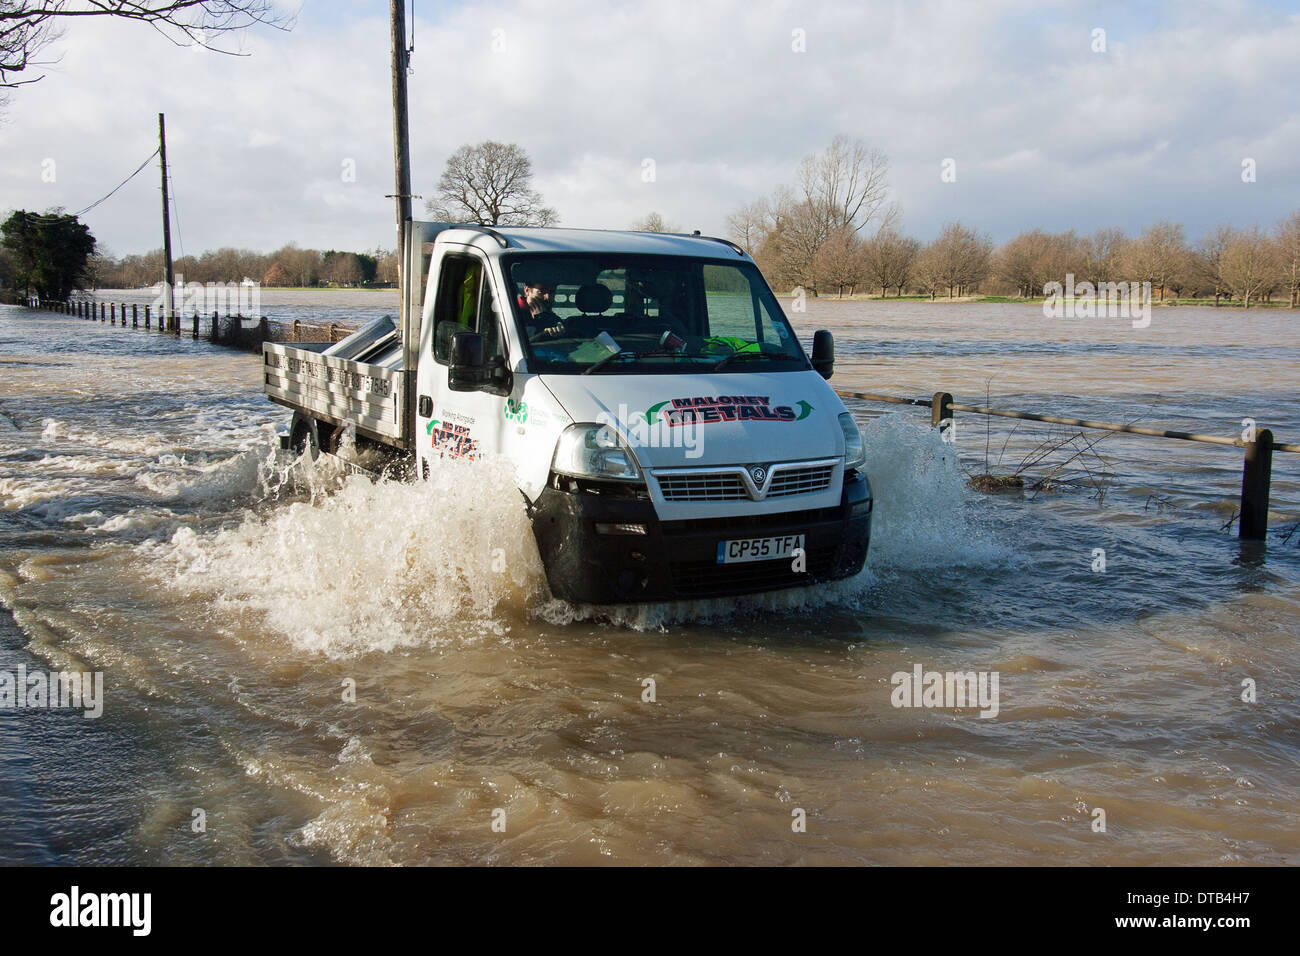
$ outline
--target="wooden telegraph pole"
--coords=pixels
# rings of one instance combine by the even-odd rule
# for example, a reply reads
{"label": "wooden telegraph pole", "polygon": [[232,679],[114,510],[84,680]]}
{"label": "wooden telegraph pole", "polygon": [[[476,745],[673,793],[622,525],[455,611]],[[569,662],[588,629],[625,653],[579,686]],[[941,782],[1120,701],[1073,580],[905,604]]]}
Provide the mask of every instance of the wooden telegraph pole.
{"label": "wooden telegraph pole", "polygon": [[[395,191],[399,288],[405,293],[404,278],[407,265],[405,243],[406,223],[412,218],[411,203],[410,167],[407,90],[408,54],[406,45],[405,0],[390,0],[392,57],[392,86],[394,133]],[[405,330],[407,302],[403,293],[400,305],[402,326]]]}
{"label": "wooden telegraph pole", "polygon": [[175,322],[175,317],[173,291],[174,277],[170,233],[169,212],[169,203],[164,114],[160,113],[158,117],[159,128],[163,227],[164,257],[164,296],[159,330],[170,330]]}
{"label": "wooden telegraph pole", "polygon": [[419,312],[410,305],[415,292],[407,287],[410,281],[408,265],[412,256],[407,239],[412,214],[411,198],[407,87],[408,51],[406,43],[405,0],[390,0],[391,24],[393,119],[394,125],[395,198],[396,210],[399,302],[399,326],[401,330],[403,350],[404,390],[406,403],[404,431],[414,447],[416,414],[415,390],[416,386],[415,370],[419,343],[416,328]]}

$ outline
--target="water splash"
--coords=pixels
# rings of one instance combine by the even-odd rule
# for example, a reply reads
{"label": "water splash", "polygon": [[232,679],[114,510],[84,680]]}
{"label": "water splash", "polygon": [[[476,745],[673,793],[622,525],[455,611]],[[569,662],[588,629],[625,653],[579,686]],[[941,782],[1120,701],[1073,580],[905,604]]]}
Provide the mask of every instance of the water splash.
{"label": "water splash", "polygon": [[[864,429],[876,506],[868,568],[846,581],[740,597],[616,606],[577,605],[550,597],[525,508],[508,461],[442,462],[429,482],[378,481],[300,462],[291,476],[281,460],[257,447],[189,475],[170,493],[184,499],[220,498],[257,490],[264,498],[237,526],[206,533],[184,524],[165,543],[141,545],[152,560],[167,565],[163,577],[178,588],[212,594],[228,609],[237,606],[259,612],[262,624],[302,649],[334,656],[477,639],[505,633],[531,616],[557,626],[592,620],[641,631],[750,615],[834,607],[861,608],[882,572],[907,572],[945,564],[985,564],[1005,560],[1009,552],[967,516],[967,494],[954,451],[934,434],[897,415],[880,418]],[[275,501],[293,479],[309,500]]]}
{"label": "water splash", "polygon": [[868,563],[872,569],[901,571],[926,570],[939,566],[984,566],[1005,563],[1013,558],[1013,552],[976,519],[955,447],[943,441],[936,430],[919,425],[906,412],[895,412],[872,420],[862,430],[867,452],[866,468],[875,498]]}
{"label": "water splash", "polygon": [[204,534],[183,526],[166,543],[141,545],[144,555],[163,566],[173,587],[210,594],[228,609],[233,605],[259,612],[263,626],[287,638],[298,648],[338,657],[409,646],[451,643],[506,633],[512,618],[522,621],[534,596],[545,588],[540,561],[512,468],[505,461],[444,462],[428,482],[407,483],[334,473],[301,464],[312,499],[247,513],[238,526]]}

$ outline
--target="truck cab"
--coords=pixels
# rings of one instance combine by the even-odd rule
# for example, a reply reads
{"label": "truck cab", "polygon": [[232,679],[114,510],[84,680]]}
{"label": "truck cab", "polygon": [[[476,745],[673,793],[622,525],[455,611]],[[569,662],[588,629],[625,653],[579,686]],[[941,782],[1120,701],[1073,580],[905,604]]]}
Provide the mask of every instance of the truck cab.
{"label": "truck cab", "polygon": [[[872,502],[859,430],[829,384],[834,352],[828,333],[818,332],[811,362],[752,258],[729,242],[706,237],[546,228],[454,226],[413,222],[407,259],[408,311],[400,364],[369,334],[368,355],[393,378],[390,391],[409,391],[385,405],[351,411],[335,397],[324,429],[357,422],[358,433],[405,448],[417,478],[429,476],[444,457],[468,459],[502,455],[513,464],[553,595],[581,603],[627,603],[717,597],[806,585],[856,575],[867,558]],[[366,417],[395,419],[390,428],[373,428]]]}

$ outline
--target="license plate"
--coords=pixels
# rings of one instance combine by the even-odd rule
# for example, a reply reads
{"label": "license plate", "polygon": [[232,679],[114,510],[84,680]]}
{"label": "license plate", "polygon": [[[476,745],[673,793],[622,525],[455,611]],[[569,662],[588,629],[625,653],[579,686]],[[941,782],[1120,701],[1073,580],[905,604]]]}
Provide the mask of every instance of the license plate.
{"label": "license plate", "polygon": [[804,548],[804,534],[771,537],[738,539],[718,542],[717,563],[721,564],[771,560],[792,557],[794,550]]}

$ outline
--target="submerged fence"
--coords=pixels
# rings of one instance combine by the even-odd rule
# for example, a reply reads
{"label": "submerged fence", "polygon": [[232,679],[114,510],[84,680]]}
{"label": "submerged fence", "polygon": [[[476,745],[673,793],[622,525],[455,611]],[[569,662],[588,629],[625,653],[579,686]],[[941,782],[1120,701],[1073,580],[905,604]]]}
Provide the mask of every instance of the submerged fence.
{"label": "submerged fence", "polygon": [[337,342],[356,329],[334,323],[323,325],[304,323],[296,319],[290,322],[228,314],[223,317],[217,312],[184,316],[176,313],[166,316],[154,313],[151,305],[95,301],[86,298],[54,303],[28,302],[32,307],[124,328],[141,329],[206,340],[214,344],[258,352],[265,341],[292,342]]}
{"label": "submerged fence", "polygon": [[1238,538],[1248,540],[1263,540],[1266,535],[1270,494],[1272,456],[1274,451],[1300,453],[1300,444],[1275,443],[1272,431],[1266,428],[1253,430],[1254,441],[1180,431],[1015,411],[955,403],[950,392],[936,392],[931,399],[916,399],[854,391],[836,390],[841,397],[871,402],[927,407],[931,409],[931,424],[942,431],[952,422],[954,412],[1065,425],[1080,428],[1244,448]]}

